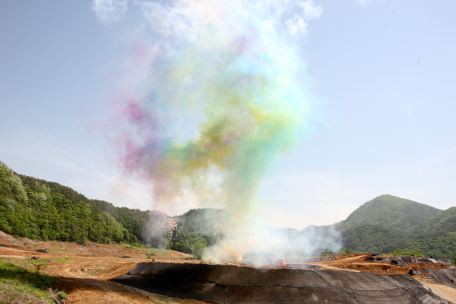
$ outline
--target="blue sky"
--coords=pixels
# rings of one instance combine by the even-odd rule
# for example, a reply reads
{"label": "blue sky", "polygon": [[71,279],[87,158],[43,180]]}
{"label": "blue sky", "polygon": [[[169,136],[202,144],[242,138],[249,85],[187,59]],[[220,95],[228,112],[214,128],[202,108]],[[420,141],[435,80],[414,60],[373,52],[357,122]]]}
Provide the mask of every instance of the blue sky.
{"label": "blue sky", "polygon": [[[264,207],[258,211],[263,222],[275,226],[301,229],[311,224],[322,225],[342,220],[363,203],[381,194],[391,194],[444,209],[455,205],[456,149],[454,113],[456,109],[456,20],[451,14],[456,11],[456,1],[322,1],[313,0],[312,4],[320,13],[304,19],[306,26],[293,39],[299,39],[299,52],[307,64],[308,87],[318,107],[318,116],[310,131],[292,154],[282,157],[265,178],[258,196]],[[100,131],[100,121],[106,118],[113,85],[123,59],[129,54],[133,39],[155,40],[153,33],[145,37],[140,24],[135,22],[138,16],[137,1],[100,1],[94,3],[90,1],[0,1],[0,159],[16,172],[66,184],[90,198],[104,199],[118,206],[147,209],[153,206],[148,184],[139,180],[125,181],[110,147]],[[127,3],[113,7],[116,11],[103,11],[97,4]]]}

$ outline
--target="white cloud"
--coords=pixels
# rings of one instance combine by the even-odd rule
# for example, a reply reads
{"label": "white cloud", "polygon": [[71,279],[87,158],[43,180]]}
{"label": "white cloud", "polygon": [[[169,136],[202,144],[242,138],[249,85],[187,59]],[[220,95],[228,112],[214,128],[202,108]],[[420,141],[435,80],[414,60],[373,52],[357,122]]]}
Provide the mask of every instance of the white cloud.
{"label": "white cloud", "polygon": [[103,23],[108,24],[116,21],[120,19],[124,15],[128,8],[127,0],[94,0],[92,6],[97,16]]}
{"label": "white cloud", "polygon": [[289,32],[291,36],[295,36],[297,34],[306,34],[308,25],[299,15],[295,14],[292,18],[289,19],[285,22]]}
{"label": "white cloud", "polygon": [[319,5],[314,5],[313,0],[308,0],[298,4],[298,6],[302,7],[304,11],[304,13],[303,17],[306,19],[318,19],[321,15],[323,11],[323,8]]}

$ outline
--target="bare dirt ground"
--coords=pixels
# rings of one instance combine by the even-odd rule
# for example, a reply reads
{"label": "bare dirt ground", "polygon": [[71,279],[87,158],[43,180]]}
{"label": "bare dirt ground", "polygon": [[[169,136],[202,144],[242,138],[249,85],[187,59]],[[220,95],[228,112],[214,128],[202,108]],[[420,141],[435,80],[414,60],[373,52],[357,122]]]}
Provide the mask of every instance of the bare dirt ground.
{"label": "bare dirt ground", "polygon": [[121,285],[121,284],[110,282],[108,280],[126,273],[138,263],[136,262],[126,262],[109,259],[100,260],[98,259],[86,261],[57,264],[52,264],[47,266],[44,271],[49,274],[61,277],[56,283],[55,288],[65,291],[69,297],[68,303],[153,303],[181,303],[190,304],[203,303],[198,301],[172,298],[147,292],[142,290]]}
{"label": "bare dirt ground", "polygon": [[[369,254],[332,261],[317,262],[312,264],[321,266],[328,269],[338,269],[352,271],[367,272],[390,275],[393,274],[408,274],[412,268],[413,269],[421,270],[426,267],[428,268],[441,269],[447,268],[444,264],[409,263],[409,266],[397,266],[387,263],[369,262],[363,261],[367,257],[371,255]],[[422,276],[412,276],[421,283],[431,289],[437,295],[451,303],[456,304],[456,289],[453,288],[430,279],[424,279],[428,274],[426,273]]]}
{"label": "bare dirt ground", "polygon": [[[0,244],[8,245],[8,247],[0,247],[0,258],[33,271],[40,267],[41,272],[57,277],[55,288],[68,294],[67,303],[172,303],[192,304],[205,303],[200,301],[168,297],[148,292],[108,281],[126,273],[140,262],[149,262],[152,260],[147,258],[146,253],[154,253],[153,259],[158,262],[177,263],[197,263],[188,259],[189,255],[169,250],[135,248],[129,245],[113,244],[109,245],[87,242],[85,246],[67,242],[44,242],[30,240],[26,238],[17,239],[0,231]],[[363,261],[368,255],[360,255],[346,258],[339,257],[334,261],[329,261],[310,263],[328,269],[335,270],[361,272],[370,272],[380,274],[406,274],[412,269],[421,269],[426,266],[438,269],[443,268],[442,264],[410,264],[410,266],[397,266],[386,263],[370,262]],[[426,275],[413,277],[423,284],[432,289],[433,292],[451,303],[456,303],[456,289],[447,286],[429,279],[424,279]],[[33,261],[27,260],[34,256],[40,256],[41,260]],[[49,253],[37,253],[36,249],[44,249]],[[39,266],[43,259],[47,259],[44,265]],[[132,258],[121,258],[126,255]]]}
{"label": "bare dirt ground", "polygon": [[408,274],[412,268],[413,269],[422,270],[423,267],[438,269],[443,269],[447,267],[442,264],[411,263],[410,262],[409,266],[398,266],[392,265],[388,263],[370,262],[364,261],[366,257],[370,256],[370,254],[365,254],[367,255],[362,255],[339,260],[331,261],[316,262],[311,264],[322,266],[328,266],[346,270],[355,270],[361,272],[368,272],[380,274]]}
{"label": "bare dirt ground", "polygon": [[437,295],[453,304],[456,303],[456,289],[452,288],[452,287],[442,284],[431,279],[426,279],[418,277],[415,277],[419,282],[428,287]]}
{"label": "bare dirt ground", "polygon": [[[190,255],[168,250],[133,248],[132,246],[115,244],[111,245],[98,244],[87,242],[86,246],[65,242],[42,242],[25,239],[16,239],[0,231],[0,244],[8,245],[8,247],[0,247],[0,258],[33,271],[39,267],[41,272],[58,278],[54,287],[68,294],[67,303],[161,303],[197,304],[205,302],[168,297],[121,285],[107,280],[125,274],[139,262],[150,262],[145,253],[153,252],[155,261],[178,263],[196,263],[196,261],[186,260]],[[41,260],[33,261],[27,260],[34,256],[39,256]],[[44,249],[49,253],[38,253],[35,249]],[[44,266],[38,266],[46,258]],[[120,258],[127,255],[132,258]]]}

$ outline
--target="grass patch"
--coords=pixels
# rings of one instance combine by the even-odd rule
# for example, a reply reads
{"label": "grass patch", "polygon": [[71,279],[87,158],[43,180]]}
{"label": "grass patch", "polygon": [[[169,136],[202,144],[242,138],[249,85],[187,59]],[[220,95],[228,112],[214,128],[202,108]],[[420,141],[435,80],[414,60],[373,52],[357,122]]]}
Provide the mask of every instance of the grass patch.
{"label": "grass patch", "polygon": [[398,256],[401,255],[405,255],[417,257],[426,257],[418,251],[404,251],[400,249],[396,249],[393,253],[390,253],[390,255]]}
{"label": "grass patch", "polygon": [[10,263],[0,260],[0,295],[2,299],[0,303],[53,303],[53,298],[54,296],[51,289],[56,279],[54,277],[40,274],[36,271],[32,272],[28,270]]}

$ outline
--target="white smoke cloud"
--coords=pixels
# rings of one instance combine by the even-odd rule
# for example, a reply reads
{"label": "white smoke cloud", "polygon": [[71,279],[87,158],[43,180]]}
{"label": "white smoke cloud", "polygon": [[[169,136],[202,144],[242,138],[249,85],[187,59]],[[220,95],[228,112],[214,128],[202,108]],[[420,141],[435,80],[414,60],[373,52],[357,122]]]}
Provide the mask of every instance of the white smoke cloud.
{"label": "white smoke cloud", "polygon": [[[198,34],[213,23],[223,19],[236,21],[236,14],[252,11],[259,12],[267,17],[263,20],[264,26],[280,27],[284,26],[289,34],[293,36],[298,34],[306,35],[309,20],[318,19],[324,11],[320,5],[315,5],[313,0],[302,1],[294,0],[279,1],[275,0],[252,0],[240,1],[236,0],[226,1],[200,0],[160,1],[136,0],[93,0],[92,7],[99,19],[106,25],[119,21],[133,7],[137,9],[142,17],[136,23],[141,24],[147,23],[154,32],[167,36],[190,41],[195,40]],[[223,9],[224,5],[228,9]]]}
{"label": "white smoke cloud", "polygon": [[284,259],[304,257],[308,257],[326,250],[337,253],[340,249],[340,233],[332,226],[317,227],[311,226],[302,231],[298,231],[294,229],[279,229],[251,223],[246,226],[241,226],[241,234],[234,238],[228,238],[206,249],[204,255],[204,259],[217,263],[228,261],[234,258],[238,260],[243,260],[256,266],[266,266],[271,262],[271,258],[280,259]]}
{"label": "white smoke cloud", "polygon": [[306,35],[308,31],[308,23],[304,20],[318,19],[323,12],[323,8],[321,6],[313,4],[313,0],[308,0],[297,4],[297,6],[302,8],[303,10],[302,16],[296,14],[285,22],[289,33],[292,37],[298,34]]}
{"label": "white smoke cloud", "polygon": [[127,0],[94,0],[92,6],[92,7],[96,14],[99,19],[106,25],[114,22],[119,20],[126,12],[128,8]]}
{"label": "white smoke cloud", "polygon": [[[248,56],[238,56],[248,58],[247,63],[243,68],[249,68],[251,63],[257,63],[253,58],[262,58],[263,53],[267,55],[268,63],[273,69],[275,60],[279,69],[284,69],[284,74],[294,75],[295,66],[299,66],[301,59],[295,49],[299,44],[288,36],[305,35],[308,31],[309,22],[319,18],[323,11],[322,7],[314,4],[313,0],[185,0],[163,1],[129,0],[94,0],[93,8],[102,23],[108,24],[119,20],[127,13],[137,10],[134,21],[134,36],[141,37],[136,31],[143,30],[148,34],[153,30],[154,46],[146,47],[150,36],[145,35],[143,50],[139,50],[133,65],[134,75],[125,74],[133,89],[143,83],[154,86],[160,73],[159,65],[151,67],[151,57],[148,53],[155,53],[156,57],[169,55],[176,56],[173,60],[183,63],[184,68],[190,61],[188,54],[199,56],[210,64],[217,63],[217,72],[224,61],[212,54],[226,48],[223,54],[233,55],[233,50],[242,50],[245,36],[251,40],[252,46],[244,49],[252,54]],[[249,189],[244,189],[235,182],[223,184],[230,192],[237,195],[230,197],[231,210],[236,220],[234,224],[240,232],[240,237],[232,237],[227,240],[207,249],[206,258],[222,261],[230,257],[240,258],[250,250],[259,255],[273,251],[280,256],[295,255],[310,255],[322,246],[338,248],[337,244],[326,245],[326,240],[310,235],[301,234],[296,231],[284,231],[261,226],[251,223],[258,215],[257,211],[253,214],[254,208],[258,203],[252,201],[258,183],[253,183]],[[201,207],[207,201],[207,207],[220,207],[213,205],[220,201],[225,204],[226,197],[219,201],[216,192],[218,181],[212,177],[212,183],[199,181],[204,187],[192,187],[193,193],[186,193],[185,187],[173,189],[177,205],[194,205]],[[160,226],[157,219],[151,218],[146,234],[155,242],[160,243]],[[134,94],[146,94],[141,86]],[[231,59],[226,61],[228,66],[232,68]],[[296,58],[291,65],[288,58]],[[187,96],[175,99],[185,100]],[[195,77],[199,77],[198,72],[194,72]],[[174,98],[167,94],[166,99]],[[239,194],[237,189],[241,189],[243,193]],[[184,69],[175,69],[187,73]],[[258,71],[249,71],[249,75]],[[154,77],[147,77],[150,72]],[[184,82],[191,81],[186,77]],[[167,61],[157,60],[162,63]]]}
{"label": "white smoke cloud", "polygon": [[191,40],[195,39],[200,31],[213,21],[220,18],[220,10],[214,6],[221,6],[220,2],[204,0],[200,1],[188,0],[184,0],[173,3],[163,3],[143,1],[137,2],[143,15],[155,32],[170,36]]}
{"label": "white smoke cloud", "polygon": [[298,6],[302,7],[304,11],[304,18],[307,19],[318,19],[321,15],[323,12],[323,8],[319,5],[315,6],[312,0],[308,0],[298,4]]}
{"label": "white smoke cloud", "polygon": [[289,32],[291,36],[295,36],[297,34],[306,34],[308,25],[299,15],[295,14],[294,16],[286,21],[286,24],[288,28],[288,32]]}

